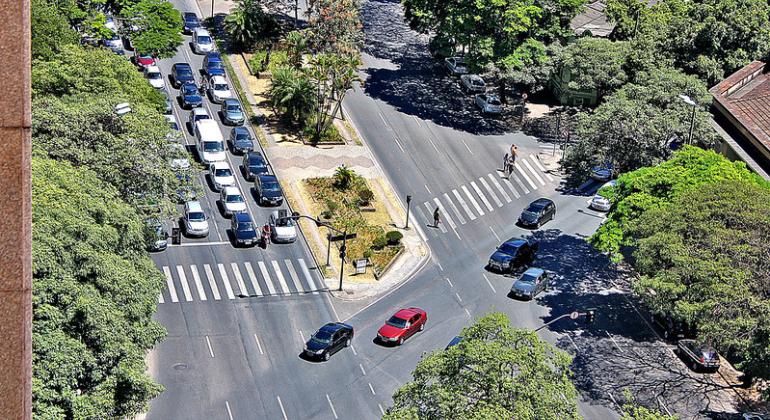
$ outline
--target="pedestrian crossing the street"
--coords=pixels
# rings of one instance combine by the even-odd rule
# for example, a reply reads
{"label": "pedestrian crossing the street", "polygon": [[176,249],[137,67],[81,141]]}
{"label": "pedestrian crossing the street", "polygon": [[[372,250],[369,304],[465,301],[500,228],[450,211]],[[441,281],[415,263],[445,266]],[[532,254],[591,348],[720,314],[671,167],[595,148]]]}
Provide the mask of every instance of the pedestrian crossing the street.
{"label": "pedestrian crossing the street", "polygon": [[183,303],[197,301],[218,301],[249,297],[259,297],[277,295],[306,294],[304,293],[316,294],[327,289],[322,280],[314,279],[305,260],[301,258],[295,261],[285,259],[281,261],[275,260],[267,262],[257,261],[255,266],[250,262],[223,264],[225,263],[163,266],[162,270],[166,279],[166,287],[158,297],[158,303]]}
{"label": "pedestrian crossing the street", "polygon": [[[424,220],[428,226],[434,227],[442,233],[448,233],[450,229],[457,235],[457,228],[491,212],[544,187],[550,182],[555,182],[554,178],[539,161],[535,155],[519,158],[514,165],[514,171],[507,177],[503,177],[501,172],[496,171],[472,180],[450,191],[438,193],[435,197],[415,207],[418,217]],[[440,222],[438,226],[434,226],[433,214],[437,207],[440,213]]]}

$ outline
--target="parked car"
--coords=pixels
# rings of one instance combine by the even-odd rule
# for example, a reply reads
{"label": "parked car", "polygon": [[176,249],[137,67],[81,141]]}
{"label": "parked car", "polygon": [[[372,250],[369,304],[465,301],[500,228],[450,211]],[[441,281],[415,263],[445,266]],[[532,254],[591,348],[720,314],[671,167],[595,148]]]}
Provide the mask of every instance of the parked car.
{"label": "parked car", "polygon": [[203,74],[207,77],[220,76],[225,76],[226,72],[220,53],[216,51],[213,51],[206,54],[203,61],[202,70]]}
{"label": "parked car", "polygon": [[174,115],[164,115],[168,123],[169,127],[173,132],[167,135],[167,140],[172,141],[176,141],[179,137],[181,129],[179,125],[178,121]]}
{"label": "parked car", "polygon": [[145,76],[148,80],[151,86],[157,89],[165,89],[165,84],[163,76],[160,71],[159,67],[154,65],[144,67],[144,72]]}
{"label": "parked car", "polygon": [[201,27],[201,23],[196,13],[192,12],[185,12],[183,15],[183,34],[192,34],[194,30],[195,30]]}
{"label": "parked car", "polygon": [[261,205],[270,205],[277,206],[283,203],[282,191],[279,183],[277,179],[274,175],[260,175],[255,177],[255,187],[258,203]]}
{"label": "parked car", "polygon": [[118,34],[113,32],[110,36],[106,37],[103,42],[105,47],[107,47],[117,54],[125,54],[123,42],[121,38]]}
{"label": "parked car", "polygon": [[155,218],[150,218],[145,221],[145,237],[147,245],[147,250],[151,252],[159,252],[167,249],[168,245],[168,240],[169,234],[161,219]]}
{"label": "parked car", "polygon": [[396,343],[400,346],[404,341],[415,333],[423,330],[427,321],[427,313],[423,310],[419,308],[410,308],[406,309],[402,309],[397,312],[378,330],[377,337],[381,343]]}
{"label": "parked car", "polygon": [[191,127],[195,127],[195,123],[202,120],[212,119],[211,118],[205,108],[193,108],[190,114],[189,123]]}
{"label": "parked car", "polygon": [[245,115],[240,103],[237,99],[230,98],[232,99],[225,99],[222,103],[220,112],[222,118],[222,122],[227,125],[242,125],[245,120]]}
{"label": "parked car", "polygon": [[464,91],[474,93],[482,93],[486,92],[486,85],[484,79],[477,75],[465,74],[460,76],[460,83]]}
{"label": "parked car", "polygon": [[257,244],[259,240],[259,236],[251,217],[247,212],[241,212],[233,215],[231,223],[231,230],[234,238],[235,246],[253,246]]}
{"label": "parked car", "polygon": [[271,240],[275,243],[292,243],[296,241],[297,237],[297,233],[296,222],[290,218],[285,210],[277,210],[270,213],[269,220],[269,224],[271,228]]}
{"label": "parked car", "polygon": [[617,184],[615,180],[611,180],[603,185],[597,192],[592,199],[589,204],[589,208],[599,211],[604,212],[608,212],[610,209],[612,204],[609,198],[602,196],[599,192],[603,189],[613,187]]}
{"label": "parked car", "polygon": [[243,127],[235,127],[231,129],[230,134],[227,140],[228,145],[233,153],[237,154],[241,154],[249,152],[253,150],[254,146],[253,138],[247,128]]}
{"label": "parked car", "polygon": [[604,182],[608,181],[614,177],[614,167],[610,162],[606,162],[599,165],[594,166],[591,170],[590,176],[593,180]]}
{"label": "parked car", "polygon": [[220,199],[226,218],[236,213],[243,212],[247,210],[245,199],[238,188],[234,186],[228,186],[223,188],[220,194]]}
{"label": "parked car", "polygon": [[487,267],[489,269],[504,273],[512,273],[517,269],[527,265],[533,261],[538,245],[536,242],[531,242],[525,239],[519,239],[513,238],[500,245],[494,253],[490,256]]}
{"label": "parked car", "polygon": [[448,39],[443,37],[437,36],[433,36],[430,40],[428,44],[428,50],[432,57],[442,60],[456,53],[456,44],[452,38]]}
{"label": "parked car", "polygon": [[307,357],[318,358],[328,361],[332,355],[342,349],[350,346],[354,335],[354,330],[351,325],[339,322],[327,323],[314,333],[304,346],[304,352]]}
{"label": "parked car", "polygon": [[243,155],[242,167],[245,178],[250,181],[254,181],[257,176],[262,175],[266,175],[269,173],[266,161],[261,153],[256,151],[251,151]]}
{"label": "parked car", "polygon": [[164,97],[164,107],[162,111],[164,115],[171,115],[173,111],[173,108],[171,100],[168,93],[165,88],[157,91]]}
{"label": "parked car", "polygon": [[445,66],[450,75],[458,76],[463,75],[468,73],[468,68],[464,58],[462,57],[448,57],[444,59],[445,63]]}
{"label": "parked car", "polygon": [[463,339],[463,337],[461,336],[455,336],[447,345],[445,348],[445,350],[455,346],[459,344]]}
{"label": "parked car", "polygon": [[671,318],[671,317],[659,314],[653,314],[651,317],[651,321],[661,332],[664,339],[669,340],[688,339],[696,337],[697,333],[695,326],[685,321]]}
{"label": "parked car", "polygon": [[499,99],[496,95],[488,94],[477,94],[474,99],[475,104],[484,114],[493,115],[498,115],[502,113],[502,104]]}
{"label": "parked car", "polygon": [[210,164],[209,168],[212,186],[215,191],[220,191],[224,188],[230,186],[235,186],[236,182],[232,169],[227,161],[218,161]]}
{"label": "parked car", "polygon": [[765,420],[765,418],[763,414],[754,412],[745,412],[747,413],[742,413],[743,420]]}
{"label": "parked car", "polygon": [[534,298],[538,293],[547,289],[548,281],[548,275],[545,270],[538,268],[531,267],[526,270],[513,284],[510,290],[511,295],[520,298],[530,300]]}
{"label": "parked car", "polygon": [[227,82],[223,76],[212,76],[208,82],[208,93],[210,98],[212,102],[217,103],[221,103],[227,99],[232,98],[232,93]]}
{"label": "parked car", "polygon": [[694,371],[708,371],[715,372],[719,369],[720,363],[720,359],[718,353],[710,346],[693,339],[682,339],[677,342],[677,352],[686,364]]}
{"label": "parked car", "polygon": [[191,201],[186,203],[185,202],[184,223],[184,231],[187,236],[202,237],[208,236],[209,230],[208,218],[204,212],[199,201]]}
{"label": "parked car", "polygon": [[168,155],[169,157],[170,155],[169,162],[170,167],[174,170],[184,170],[189,169],[191,165],[189,160],[187,151],[183,145],[178,143],[169,143],[168,146],[169,150]]}
{"label": "parked car", "polygon": [[181,85],[189,82],[195,84],[195,80],[192,68],[189,63],[175,63],[172,67],[171,77],[174,88],[179,88]]}
{"label": "parked car", "polygon": [[196,28],[192,34],[192,49],[194,53],[199,54],[204,54],[212,51],[214,47],[214,43],[212,38],[210,34],[207,30],[200,28]]}
{"label": "parked car", "polygon": [[196,107],[201,107],[203,103],[203,99],[201,95],[197,86],[193,83],[188,82],[180,86],[179,100],[180,104],[183,109],[190,109]]}
{"label": "parked car", "polygon": [[537,229],[545,223],[555,218],[556,212],[556,207],[554,202],[547,198],[538,198],[538,199],[529,204],[527,208],[522,212],[518,219],[518,224],[524,227],[533,227]]}
{"label": "parked car", "polygon": [[133,61],[138,67],[143,68],[149,66],[156,65],[156,60],[152,55],[148,54],[140,54],[142,53],[132,56]]}
{"label": "parked car", "polygon": [[113,17],[109,16],[108,15],[105,19],[104,27],[114,32],[117,32],[117,28],[116,23]]}
{"label": "parked car", "polygon": [[198,196],[198,190],[196,187],[195,181],[190,171],[176,171],[175,175],[178,181],[176,193],[177,203],[182,204],[191,201],[197,200]]}

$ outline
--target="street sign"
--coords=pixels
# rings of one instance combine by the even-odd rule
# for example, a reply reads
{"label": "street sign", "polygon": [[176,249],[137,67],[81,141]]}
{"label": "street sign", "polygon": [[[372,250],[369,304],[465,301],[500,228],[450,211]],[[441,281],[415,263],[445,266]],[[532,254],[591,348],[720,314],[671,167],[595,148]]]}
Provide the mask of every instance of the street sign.
{"label": "street sign", "polygon": [[335,235],[327,234],[327,239],[333,242],[345,240],[343,239],[353,239],[357,237],[357,233],[350,233],[346,235],[348,236],[346,238],[345,235]]}
{"label": "street sign", "polygon": [[363,274],[366,272],[366,268],[368,264],[368,260],[366,259],[358,259],[356,260],[355,261],[355,274]]}
{"label": "street sign", "polygon": [[573,320],[577,319],[580,315],[579,312],[575,311],[570,314],[570,318]]}

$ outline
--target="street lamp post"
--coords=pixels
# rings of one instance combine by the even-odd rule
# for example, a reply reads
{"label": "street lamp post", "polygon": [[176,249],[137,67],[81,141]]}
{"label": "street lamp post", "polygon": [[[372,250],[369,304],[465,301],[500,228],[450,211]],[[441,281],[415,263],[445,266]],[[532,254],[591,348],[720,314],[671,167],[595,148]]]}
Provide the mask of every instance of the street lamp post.
{"label": "street lamp post", "polygon": [[536,332],[560,320],[568,317],[574,320],[582,316],[586,316],[586,323],[591,323],[594,321],[596,313],[596,308],[590,308],[584,312],[572,311],[574,312],[564,314],[550,321],[534,330]]}
{"label": "street lamp post", "polygon": [[212,25],[214,22],[213,23],[214,18],[214,0],[211,0],[211,13]]}
{"label": "street lamp post", "polygon": [[[340,249],[340,254],[341,262],[339,284],[338,290],[342,291],[344,268],[346,253],[346,241],[348,236],[347,231],[347,227],[342,231],[334,227],[330,224],[306,215],[301,215],[297,212],[292,212],[291,218],[296,221],[300,218],[305,218],[313,221],[319,226],[323,226],[335,232],[343,235],[343,243]],[[329,257],[331,241],[331,235],[330,233],[328,238],[329,242],[329,246],[327,250],[327,267],[329,264]]]}
{"label": "street lamp post", "polygon": [[412,197],[411,195],[407,195],[406,198],[407,207],[406,218],[405,229],[409,229],[409,219],[410,205]]}
{"label": "street lamp post", "polygon": [[694,100],[687,95],[683,94],[678,95],[680,99],[692,108],[690,125],[688,138],[687,145],[692,144],[692,141],[694,125],[695,112],[698,105]]}

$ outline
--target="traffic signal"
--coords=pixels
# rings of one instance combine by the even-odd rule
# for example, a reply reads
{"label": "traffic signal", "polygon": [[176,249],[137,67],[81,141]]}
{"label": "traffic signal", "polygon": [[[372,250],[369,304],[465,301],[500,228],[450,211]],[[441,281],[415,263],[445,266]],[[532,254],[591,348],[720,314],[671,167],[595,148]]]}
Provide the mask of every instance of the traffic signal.
{"label": "traffic signal", "polygon": [[586,313],[586,322],[590,324],[591,323],[593,323],[595,319],[595,310],[593,309],[589,309]]}
{"label": "traffic signal", "polygon": [[346,255],[346,245],[342,245],[340,248],[340,253],[339,255],[341,259],[344,259]]}

